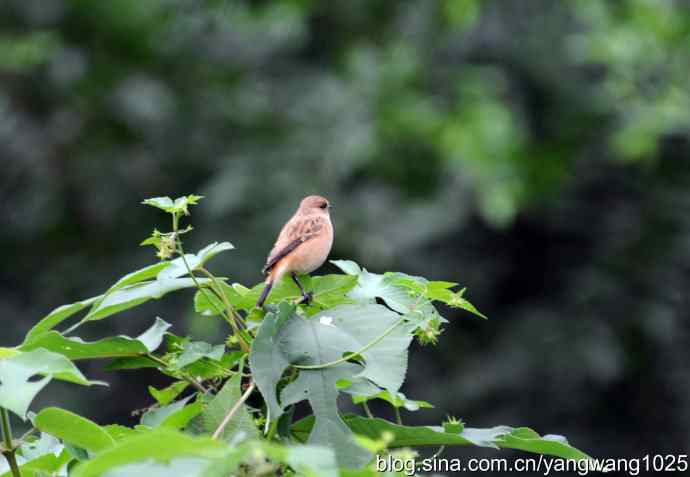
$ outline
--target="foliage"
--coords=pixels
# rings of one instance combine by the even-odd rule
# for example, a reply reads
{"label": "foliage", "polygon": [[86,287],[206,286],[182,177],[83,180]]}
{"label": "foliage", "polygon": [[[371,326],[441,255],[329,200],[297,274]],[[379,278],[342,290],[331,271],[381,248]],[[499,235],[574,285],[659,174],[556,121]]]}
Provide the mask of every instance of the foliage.
{"label": "foliage", "polygon": [[[439,426],[405,426],[397,409],[415,411],[432,405],[408,399],[400,391],[408,366],[408,348],[415,337],[426,343],[435,341],[446,321],[434,306],[439,302],[484,317],[456,288],[457,283],[432,281],[399,273],[372,274],[352,261],[334,261],[344,273],[304,279],[314,291],[314,301],[304,305],[298,292],[286,282],[277,286],[265,311],[254,306],[262,285],[248,288],[216,276],[204,266],[215,254],[232,249],[229,243],[213,243],[196,254],[186,254],[180,236],[192,229],[180,229],[180,220],[201,197],[191,195],[180,199],[158,198],[145,201],[171,215],[171,232],[155,231],[146,245],[171,248],[169,260],[150,265],[123,277],[100,296],[56,309],[31,329],[21,346],[1,349],[0,360],[0,403],[5,441],[2,451],[10,465],[19,465],[1,475],[64,472],[78,477],[159,475],[223,476],[235,471],[245,475],[261,475],[270,472],[332,477],[359,469],[364,476],[374,472],[371,464],[374,453],[388,453],[391,449],[427,446],[468,445],[497,448],[509,448],[572,459],[588,459],[586,454],[574,448],[562,436],[541,436],[529,428],[496,427],[488,429],[471,429],[454,418]],[[72,361],[104,358],[115,359],[113,368],[154,367],[174,380],[166,389],[149,388],[154,402],[134,428],[98,424],[63,408],[48,407],[35,414],[27,412],[35,396],[54,378],[84,385],[98,384],[85,378]],[[195,287],[194,306],[200,316],[221,318],[229,325],[229,338],[219,345],[196,341],[170,333],[171,325],[159,318],[139,337],[118,336],[87,342],[73,335],[76,330],[173,291]],[[29,419],[40,435],[11,440],[8,409],[22,420]],[[366,402],[380,398],[394,407],[398,422],[394,423],[372,416]],[[368,417],[340,414],[337,401],[340,392],[350,394],[354,402],[362,404]],[[313,415],[293,423],[294,405],[308,399]],[[61,333],[55,328],[82,311],[85,316]],[[252,393],[257,387],[262,399]]]}

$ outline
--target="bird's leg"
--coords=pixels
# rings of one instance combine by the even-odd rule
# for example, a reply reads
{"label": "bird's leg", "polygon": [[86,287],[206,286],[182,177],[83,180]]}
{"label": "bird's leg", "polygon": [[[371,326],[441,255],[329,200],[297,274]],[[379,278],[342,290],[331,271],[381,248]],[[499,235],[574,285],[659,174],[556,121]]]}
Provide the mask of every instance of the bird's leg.
{"label": "bird's leg", "polygon": [[313,293],[311,292],[306,292],[302,285],[298,279],[297,275],[295,272],[291,272],[291,276],[294,282],[296,283],[300,290],[304,301],[307,305],[310,303],[313,297]]}

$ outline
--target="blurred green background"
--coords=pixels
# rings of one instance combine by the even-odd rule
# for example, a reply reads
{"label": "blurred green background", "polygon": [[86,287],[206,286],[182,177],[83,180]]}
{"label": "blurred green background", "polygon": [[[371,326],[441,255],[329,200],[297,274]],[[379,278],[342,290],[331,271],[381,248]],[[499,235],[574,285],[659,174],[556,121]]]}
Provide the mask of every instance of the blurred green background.
{"label": "blurred green background", "polygon": [[[230,240],[238,249],[214,260],[213,271],[249,285],[261,280],[259,270],[279,228],[305,194],[321,193],[335,204],[336,243],[331,257],[354,259],[373,271],[394,270],[462,283],[474,303],[492,319],[484,323],[464,313],[445,313],[451,321],[437,348],[413,348],[405,394],[434,403],[437,409],[404,416],[411,423],[435,423],[452,413],[474,426],[529,425],[541,433],[564,433],[574,445],[599,457],[679,452],[690,447],[690,327],[688,320],[690,261],[690,1],[634,0],[572,2],[493,0],[350,0],[345,2],[190,0],[1,0],[0,5],[0,215],[0,345],[17,345],[31,324],[55,306],[99,293],[124,273],[156,261],[150,249],[137,247],[154,226],[165,227],[165,216],[137,203],[149,196],[196,193],[207,196],[191,217],[196,228],[186,245],[192,251],[214,240]],[[54,383],[36,404],[60,403],[100,422],[135,422],[130,409],[149,405],[145,383],[163,378],[143,372],[103,373],[101,363],[91,363],[86,373],[110,381],[111,389],[79,389]],[[174,323],[176,330],[218,343],[224,341],[223,323],[193,315],[190,291],[84,328],[85,338],[142,331],[156,314]]]}

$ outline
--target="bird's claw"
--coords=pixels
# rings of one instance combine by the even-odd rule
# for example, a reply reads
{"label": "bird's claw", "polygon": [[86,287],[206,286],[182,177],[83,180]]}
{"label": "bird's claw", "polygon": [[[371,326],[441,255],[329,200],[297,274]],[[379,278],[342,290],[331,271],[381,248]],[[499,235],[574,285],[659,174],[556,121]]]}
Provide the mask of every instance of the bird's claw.
{"label": "bird's claw", "polygon": [[302,298],[303,296],[303,303],[307,305],[308,305],[312,302],[313,298],[313,292],[310,291],[310,292],[303,293]]}

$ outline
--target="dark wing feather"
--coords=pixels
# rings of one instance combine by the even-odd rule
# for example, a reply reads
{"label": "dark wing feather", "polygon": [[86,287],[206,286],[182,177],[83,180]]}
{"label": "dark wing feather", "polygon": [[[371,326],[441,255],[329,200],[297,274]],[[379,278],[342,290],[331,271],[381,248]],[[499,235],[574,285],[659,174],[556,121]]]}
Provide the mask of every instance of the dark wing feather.
{"label": "dark wing feather", "polygon": [[306,217],[293,223],[288,224],[285,229],[281,233],[277,243],[286,242],[288,244],[279,248],[276,244],[270,254],[265,265],[262,270],[262,273],[269,271],[275,266],[278,261],[288,255],[300,245],[305,242],[315,237],[324,226],[324,218],[319,216],[314,217]]}

